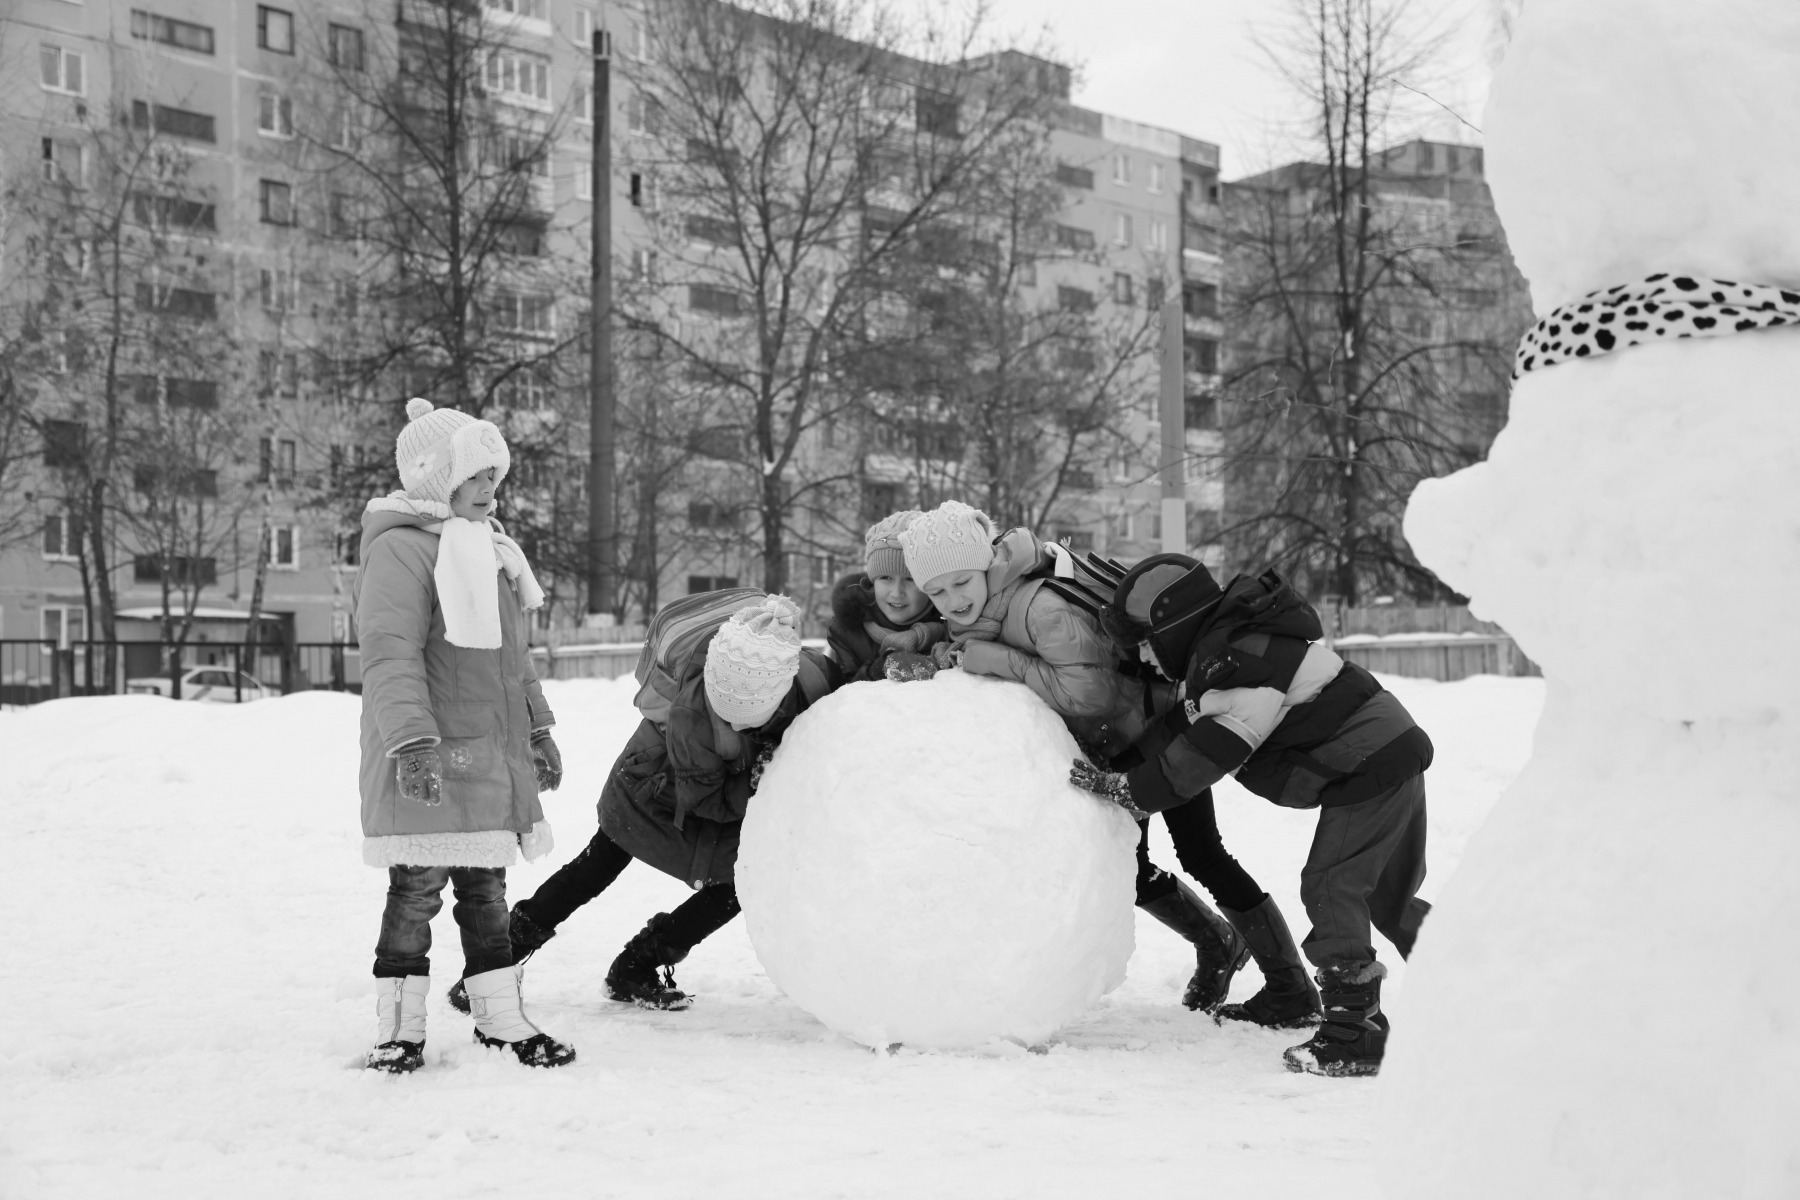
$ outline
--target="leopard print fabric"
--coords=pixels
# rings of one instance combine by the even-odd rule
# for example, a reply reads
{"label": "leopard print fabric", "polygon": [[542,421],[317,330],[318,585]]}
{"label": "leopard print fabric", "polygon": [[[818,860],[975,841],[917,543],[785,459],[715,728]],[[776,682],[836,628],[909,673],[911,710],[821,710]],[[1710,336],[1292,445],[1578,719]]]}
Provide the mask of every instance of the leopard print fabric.
{"label": "leopard print fabric", "polygon": [[1694,337],[1707,337],[1800,323],[1800,292],[1776,287],[1661,273],[1636,284],[1618,286],[1589,294],[1552,311],[1525,335],[1515,357],[1513,379],[1530,371],[1572,359],[1597,356],[1625,346]]}

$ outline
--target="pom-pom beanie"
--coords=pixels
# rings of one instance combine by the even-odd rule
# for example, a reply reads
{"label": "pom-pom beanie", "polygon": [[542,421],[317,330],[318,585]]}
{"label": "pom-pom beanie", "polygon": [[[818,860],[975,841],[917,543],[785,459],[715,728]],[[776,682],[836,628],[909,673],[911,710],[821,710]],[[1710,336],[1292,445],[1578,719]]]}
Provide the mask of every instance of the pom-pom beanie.
{"label": "pom-pom beanie", "polygon": [[405,407],[409,420],[396,439],[396,462],[404,492],[412,498],[447,504],[457,487],[477,473],[491,467],[496,468],[496,485],[506,476],[510,466],[510,454],[503,436],[495,425],[453,409],[437,409],[425,398],[412,398]]}
{"label": "pom-pom beanie", "polygon": [[942,575],[967,570],[985,571],[995,559],[992,543],[995,533],[991,519],[984,513],[960,502],[947,501],[937,508],[916,518],[899,536],[906,565],[913,579],[921,587]]}
{"label": "pom-pom beanie", "polygon": [[865,570],[872,579],[882,575],[900,576],[905,573],[905,563],[899,536],[911,523],[925,514],[918,510],[906,510],[892,514],[869,528],[865,535]]}
{"label": "pom-pom beanie", "polygon": [[798,629],[799,608],[786,596],[770,595],[760,603],[739,609],[722,625],[709,644],[703,674],[706,696],[716,715],[735,726],[756,727],[766,723],[780,705],[798,671],[801,642]]}

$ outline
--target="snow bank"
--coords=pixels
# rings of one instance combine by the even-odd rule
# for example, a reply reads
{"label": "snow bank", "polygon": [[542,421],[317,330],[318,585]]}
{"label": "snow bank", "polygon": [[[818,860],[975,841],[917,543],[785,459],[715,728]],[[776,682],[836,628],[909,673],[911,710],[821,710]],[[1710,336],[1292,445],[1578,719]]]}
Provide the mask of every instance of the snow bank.
{"label": "snow bank", "polygon": [[[1793,954],[1792,914],[1800,909],[1800,700],[1793,674],[1800,657],[1800,514],[1792,490],[1800,472],[1800,330],[1779,329],[1635,348],[1530,373],[1514,387],[1510,421],[1484,464],[1418,488],[1405,527],[1418,556],[1516,638],[1549,680],[1534,759],[1478,834],[1423,931],[1384,1078],[1385,1182],[1395,1198],[1800,1196],[1800,959]],[[1491,97],[1488,162],[1501,217],[1541,309],[1660,271],[1709,273],[1744,282],[1800,286],[1800,163],[1767,152],[1791,141],[1791,114],[1800,104],[1800,8],[1767,0],[1564,0],[1530,5]]]}
{"label": "snow bank", "polygon": [[769,767],[744,826],[737,885],[758,959],[778,987],[830,1028],[871,1046],[959,1047],[1003,1039],[1038,1044],[1121,983],[1133,948],[1136,824],[1120,809],[1068,784],[1068,767],[1079,751],[1056,714],[1024,686],[950,671],[927,682],[852,684],[801,717]]}

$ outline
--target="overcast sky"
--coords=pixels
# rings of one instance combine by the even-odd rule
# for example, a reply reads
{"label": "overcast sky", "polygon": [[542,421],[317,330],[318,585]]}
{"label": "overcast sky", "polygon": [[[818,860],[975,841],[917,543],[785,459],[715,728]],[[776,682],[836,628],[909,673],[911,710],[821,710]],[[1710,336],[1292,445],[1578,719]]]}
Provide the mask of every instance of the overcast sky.
{"label": "overcast sky", "polygon": [[[1045,34],[1057,57],[1078,67],[1075,101],[1089,108],[1164,127],[1223,145],[1224,177],[1235,178],[1295,157],[1295,142],[1280,131],[1295,118],[1295,103],[1253,40],[1256,29],[1280,21],[1289,10],[1289,0],[991,0],[997,28],[1010,42],[1030,44]],[[1478,127],[1486,87],[1490,0],[1414,0],[1420,12],[1451,32],[1452,47],[1431,95]],[[1405,130],[1448,140],[1479,141],[1478,134],[1441,110],[1428,128]]]}

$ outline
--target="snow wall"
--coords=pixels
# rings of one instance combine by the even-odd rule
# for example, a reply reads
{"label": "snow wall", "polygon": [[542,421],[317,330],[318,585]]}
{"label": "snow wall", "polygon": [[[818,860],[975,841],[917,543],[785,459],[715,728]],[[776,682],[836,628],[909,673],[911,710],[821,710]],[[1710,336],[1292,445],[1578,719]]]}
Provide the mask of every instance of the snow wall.
{"label": "snow wall", "polygon": [[[1392,1197],[1416,1200],[1540,1197],[1800,1197],[1800,944],[1792,922],[1800,902],[1800,490],[1800,328],[1636,347],[1531,372],[1514,385],[1509,423],[1484,464],[1417,488],[1405,530],[1420,558],[1513,634],[1546,674],[1548,695],[1531,762],[1475,836],[1420,936],[1382,1081],[1382,1182]],[[1792,153],[1800,93],[1800,7],[1789,0],[1532,0],[1495,82],[1485,123],[1490,186],[1539,314],[1589,292],[1667,272],[1800,289],[1800,157]]]}

